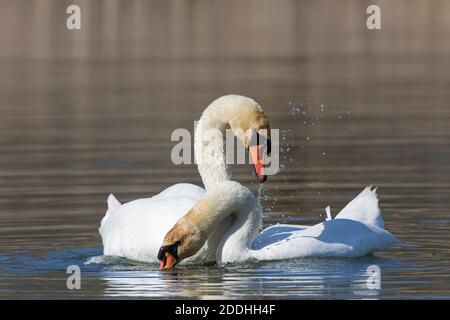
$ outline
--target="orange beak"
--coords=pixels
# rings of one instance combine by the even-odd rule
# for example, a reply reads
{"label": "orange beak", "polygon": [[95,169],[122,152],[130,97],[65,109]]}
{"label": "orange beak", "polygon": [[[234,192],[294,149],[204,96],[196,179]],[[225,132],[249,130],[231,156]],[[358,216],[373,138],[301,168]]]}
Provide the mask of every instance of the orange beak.
{"label": "orange beak", "polygon": [[265,174],[265,170],[263,161],[263,157],[262,146],[260,145],[254,145],[249,148],[250,153],[255,170],[257,176],[260,182],[260,183],[264,183],[267,179],[266,175]]}
{"label": "orange beak", "polygon": [[172,269],[175,265],[177,262],[176,258],[171,255],[170,253],[166,252],[163,260],[161,261],[160,266],[160,270],[167,269]]}

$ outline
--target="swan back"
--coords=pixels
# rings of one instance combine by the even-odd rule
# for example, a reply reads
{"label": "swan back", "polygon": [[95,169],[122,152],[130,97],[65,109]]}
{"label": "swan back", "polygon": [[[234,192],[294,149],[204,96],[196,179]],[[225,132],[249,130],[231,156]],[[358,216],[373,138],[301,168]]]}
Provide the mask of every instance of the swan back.
{"label": "swan back", "polygon": [[151,198],[138,199],[121,205],[111,212],[109,207],[106,215],[102,220],[100,229],[105,255],[110,255],[123,256],[133,260],[149,262],[157,262],[157,253],[164,236],[177,220],[186,214],[199,199],[203,196],[205,191],[201,188],[191,184],[181,183],[172,186]]}

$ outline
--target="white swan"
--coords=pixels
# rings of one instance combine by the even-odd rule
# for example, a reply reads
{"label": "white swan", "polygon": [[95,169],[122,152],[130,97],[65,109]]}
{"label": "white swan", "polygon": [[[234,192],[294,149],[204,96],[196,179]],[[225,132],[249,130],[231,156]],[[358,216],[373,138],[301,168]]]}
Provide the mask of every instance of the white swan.
{"label": "white swan", "polygon": [[[125,257],[134,260],[148,262],[157,262],[157,253],[165,234],[203,195],[205,190],[195,185],[189,184],[176,184],[166,189],[152,198],[140,199],[121,205],[111,193],[108,199],[108,209],[102,221],[99,229],[102,239],[104,250],[104,255],[112,255]],[[194,144],[196,163],[206,189],[219,182],[231,180],[231,169],[226,163],[226,156],[224,150],[224,139],[226,135],[226,129],[230,128],[240,141],[251,153],[257,177],[262,183],[266,179],[260,155],[263,147],[255,137],[264,136],[263,140],[269,141],[270,133],[269,122],[262,109],[254,100],[243,96],[235,95],[228,95],[215,100],[205,109],[196,127]],[[210,232],[209,238],[201,251],[196,255],[196,259],[215,261],[217,247],[225,232],[231,224],[231,219],[225,219],[221,226]]]}
{"label": "white swan", "polygon": [[258,202],[250,190],[235,181],[218,182],[207,191],[188,213],[179,220],[166,235],[158,254],[161,269],[169,269],[179,262],[196,254],[203,245],[211,231],[215,229],[224,218],[233,217],[233,222],[218,246],[217,255],[217,262],[237,262],[251,259],[260,260],[275,260],[309,256],[346,257],[353,257],[362,256],[368,253],[382,250],[399,242],[391,233],[384,229],[384,225],[378,205],[378,200],[375,191],[368,188],[364,190],[341,211],[334,219],[311,226],[277,225],[267,228],[258,235],[261,224],[261,210]]}

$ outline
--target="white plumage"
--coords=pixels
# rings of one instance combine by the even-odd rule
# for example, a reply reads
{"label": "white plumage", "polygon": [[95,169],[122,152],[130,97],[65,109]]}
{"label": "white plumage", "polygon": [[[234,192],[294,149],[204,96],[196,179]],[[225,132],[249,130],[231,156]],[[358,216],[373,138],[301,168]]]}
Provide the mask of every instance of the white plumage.
{"label": "white plumage", "polygon": [[[217,200],[218,206],[230,206],[230,201],[241,201],[231,206],[254,207],[252,212],[240,212],[241,217],[237,217],[233,226],[224,231],[225,235],[218,248],[209,248],[218,262],[234,262],[252,259],[261,260],[276,260],[303,257],[352,257],[363,256],[371,252],[380,251],[399,242],[391,233],[384,229],[376,192],[366,188],[341,211],[334,219],[311,226],[275,225],[267,228],[258,234],[261,213],[254,197],[236,197]],[[165,235],[180,217],[185,215],[193,205],[203,197],[205,190],[192,184],[175,184],[152,198],[135,200],[120,206],[109,208],[100,229],[103,241],[105,255],[123,256],[133,260],[157,263],[157,253]],[[224,189],[239,195],[242,189],[249,190],[236,182],[229,181],[221,184],[227,184]],[[194,255],[189,261],[203,261],[203,255]],[[115,206],[117,202],[110,197],[108,202]],[[252,243],[248,244],[249,237]]]}
{"label": "white plumage", "polygon": [[[219,211],[208,213],[213,215],[220,211],[229,216],[219,217],[224,221],[212,231],[212,236],[197,254],[186,260],[195,261],[214,260],[218,262],[231,262],[251,259],[268,260],[310,256],[354,257],[381,250],[398,242],[394,236],[385,230],[375,191],[367,187],[333,219],[308,227],[304,226],[278,225],[270,227],[258,234],[261,224],[261,209],[254,196],[244,187],[236,182],[230,181],[231,175],[230,169],[225,160],[222,137],[216,136],[217,130],[224,135],[226,129],[232,124],[247,127],[253,125],[267,125],[267,120],[260,106],[252,99],[236,95],[229,95],[217,99],[206,108],[198,124],[195,135],[195,150],[199,171],[207,190],[191,184],[176,184],[166,189],[154,197],[132,201],[122,205],[112,194],[107,198],[108,209],[101,223],[99,230],[102,237],[105,255],[114,255],[145,262],[157,262],[157,253],[167,232],[208,192],[217,192],[211,207],[215,207]],[[239,213],[220,210],[226,207],[242,208]],[[207,136],[212,128],[216,130],[212,136]],[[240,136],[241,140],[250,140],[245,136]],[[208,141],[202,139],[206,134]],[[250,212],[245,208],[253,208]]]}

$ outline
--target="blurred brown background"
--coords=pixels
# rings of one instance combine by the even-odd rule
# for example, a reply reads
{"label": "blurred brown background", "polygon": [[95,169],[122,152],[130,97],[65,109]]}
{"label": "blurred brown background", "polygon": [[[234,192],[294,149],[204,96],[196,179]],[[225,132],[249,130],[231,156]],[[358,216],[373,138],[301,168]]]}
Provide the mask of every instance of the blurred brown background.
{"label": "blurred brown background", "polygon": [[[403,227],[424,212],[433,217],[448,217],[450,182],[448,164],[450,160],[449,98],[450,78],[449,1],[265,1],[120,1],[0,0],[0,250],[70,246],[101,246],[96,229],[105,210],[107,193],[114,192],[122,202],[151,195],[176,182],[201,183],[194,165],[176,166],[170,162],[170,133],[178,127],[191,129],[206,105],[217,97],[229,93],[240,93],[254,98],[265,108],[274,127],[282,130],[282,171],[266,184],[266,198],[263,204],[268,215],[284,221],[289,217],[318,221],[325,205],[332,204],[333,214],[368,184],[379,185],[388,228],[406,238],[427,226],[411,224],[409,230]],[[69,4],[79,4],[82,11],[82,30],[66,30],[66,9]],[[382,30],[371,31],[366,28],[366,9],[369,4],[381,5]],[[256,189],[256,181],[247,165],[235,168],[235,178]]]}

